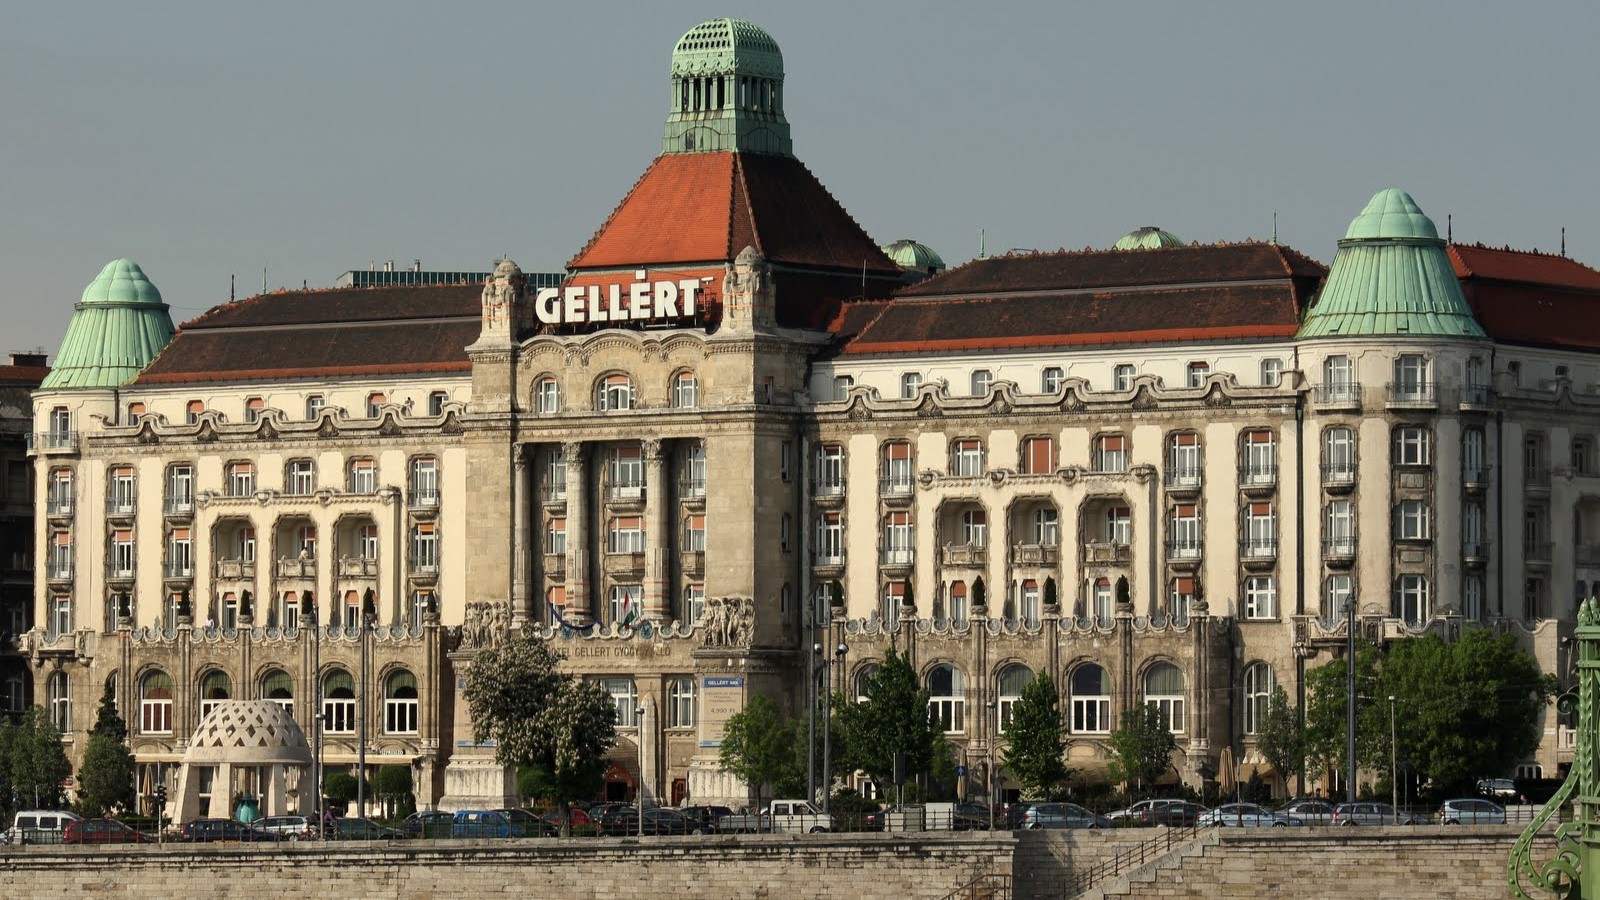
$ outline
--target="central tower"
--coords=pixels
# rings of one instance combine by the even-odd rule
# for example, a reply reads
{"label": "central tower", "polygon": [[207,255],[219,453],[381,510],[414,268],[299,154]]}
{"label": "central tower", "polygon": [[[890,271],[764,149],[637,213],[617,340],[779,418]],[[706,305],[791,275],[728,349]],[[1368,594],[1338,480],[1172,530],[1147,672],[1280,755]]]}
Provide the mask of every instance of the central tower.
{"label": "central tower", "polygon": [[793,155],[789,125],[783,114],[783,57],[777,44],[767,32],[752,23],[732,18],[718,18],[699,24],[684,34],[675,47],[671,61],[672,106],[664,129],[662,154],[728,151]]}

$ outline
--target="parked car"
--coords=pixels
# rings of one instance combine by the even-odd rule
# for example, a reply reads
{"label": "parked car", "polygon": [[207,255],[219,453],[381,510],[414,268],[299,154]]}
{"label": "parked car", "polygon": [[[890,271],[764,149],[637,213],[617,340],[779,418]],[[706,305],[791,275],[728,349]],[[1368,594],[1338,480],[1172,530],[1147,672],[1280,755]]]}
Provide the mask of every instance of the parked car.
{"label": "parked car", "polygon": [[506,817],[509,822],[522,829],[523,836],[534,837],[556,836],[559,828],[546,822],[542,818],[527,810],[518,808],[504,808],[495,811]]}
{"label": "parked car", "polygon": [[526,836],[523,829],[509,821],[502,813],[489,810],[460,810],[454,814],[451,836],[457,838],[505,838]]}
{"label": "parked car", "polygon": [[276,834],[285,840],[294,841],[305,839],[314,839],[317,835],[317,830],[311,818],[299,815],[284,815],[265,817],[254,824],[254,828]]}
{"label": "parked car", "polygon": [[1473,798],[1445,800],[1438,814],[1438,820],[1441,824],[1451,825],[1506,824],[1506,814],[1504,808],[1488,800]]}
{"label": "parked car", "polygon": [[[673,810],[659,807],[644,810],[642,832],[646,835],[687,835],[692,831],[689,819]],[[637,835],[641,833],[639,810],[632,807],[622,807],[604,815],[599,822],[599,833],[608,836],[622,836]]]}
{"label": "parked car", "polygon": [[62,842],[66,844],[111,844],[150,843],[151,839],[133,828],[115,819],[107,818],[92,818],[70,822],[62,835]]}
{"label": "parked car", "polygon": [[1520,795],[1513,780],[1506,778],[1490,778],[1477,781],[1477,790],[1482,795],[1504,801],[1516,800]]}
{"label": "parked car", "polygon": [[1108,828],[1113,827],[1112,822],[1108,817],[1098,815],[1083,807],[1076,804],[1059,802],[1033,803],[1024,810],[1022,827],[1029,829],[1049,829]]}
{"label": "parked car", "polygon": [[1394,807],[1386,803],[1360,802],[1339,804],[1334,811],[1333,824],[1341,826],[1368,825],[1408,825],[1427,824],[1427,819],[1423,816],[1404,811],[1397,812]]}
{"label": "parked car", "polygon": [[1298,820],[1291,819],[1287,814],[1273,812],[1254,803],[1234,803],[1221,805],[1197,817],[1196,825],[1202,827],[1279,827],[1301,824]]}
{"label": "parked car", "polygon": [[398,828],[409,838],[451,838],[454,816],[451,812],[435,811],[419,811],[408,816]]}
{"label": "parked car", "polygon": [[1162,825],[1171,826],[1192,826],[1208,809],[1200,804],[1176,798],[1157,798],[1138,802],[1125,809],[1106,814],[1116,827],[1138,827]]}
{"label": "parked car", "polygon": [[[597,833],[595,821],[590,812],[577,808],[572,808],[567,815],[572,835]],[[559,834],[561,822],[561,814],[559,810],[552,810],[539,817]]]}
{"label": "parked car", "polygon": [[383,826],[369,819],[353,817],[334,819],[330,840],[396,840],[405,837],[403,831]]}
{"label": "parked car", "polygon": [[811,802],[800,800],[773,800],[764,811],[752,814],[726,816],[718,822],[718,831],[725,833],[823,833],[837,830],[837,822],[832,816],[823,814]]}
{"label": "parked car", "polygon": [[677,810],[690,823],[690,834],[712,834],[717,833],[717,822],[724,816],[732,815],[734,810],[725,806],[690,806]]}
{"label": "parked car", "polygon": [[1329,801],[1314,799],[1294,801],[1283,807],[1279,812],[1306,825],[1329,825],[1333,824],[1334,805]]}
{"label": "parked car", "polygon": [[274,833],[261,830],[233,819],[215,818],[203,818],[190,821],[183,826],[179,837],[180,841],[192,843],[205,843],[229,841],[251,843],[280,841],[280,836]]}
{"label": "parked car", "polygon": [[[954,810],[952,827],[957,830],[988,830],[990,826],[991,814],[990,808],[983,804],[967,802],[956,804]],[[1003,817],[996,817],[996,825],[1003,823]]]}
{"label": "parked car", "polygon": [[6,833],[10,844],[33,843],[60,843],[67,827],[70,823],[80,820],[78,816],[70,812],[57,810],[26,810],[17,812],[14,818],[12,827]]}

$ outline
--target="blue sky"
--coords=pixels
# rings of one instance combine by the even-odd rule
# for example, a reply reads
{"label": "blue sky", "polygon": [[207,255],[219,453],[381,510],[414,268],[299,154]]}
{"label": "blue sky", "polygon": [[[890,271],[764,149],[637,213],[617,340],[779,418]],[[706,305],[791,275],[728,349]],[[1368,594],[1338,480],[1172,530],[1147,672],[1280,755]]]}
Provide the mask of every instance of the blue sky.
{"label": "blue sky", "polygon": [[1276,210],[1280,240],[1324,261],[1371,193],[1403,186],[1440,225],[1452,214],[1456,239],[1556,251],[1565,225],[1569,256],[1600,266],[1600,178],[1597,174],[1600,3],[1280,3],[762,2],[433,3],[397,0],[385,3],[33,3],[8,6],[0,41],[0,262],[7,273],[4,350],[57,347],[74,301],[107,260],[126,255],[141,263],[181,322],[226,299],[233,274],[242,296],[268,286],[329,286],[341,271],[391,259],[438,269],[482,269],[505,253],[529,270],[556,270],[585,243],[658,151],[672,44],[701,19],[732,14],[766,27],[784,50],[795,151],[876,239],[919,238],[955,264],[976,254],[982,228],[990,251],[1109,245],[1121,233],[1150,223],[1200,241],[1270,237]]}

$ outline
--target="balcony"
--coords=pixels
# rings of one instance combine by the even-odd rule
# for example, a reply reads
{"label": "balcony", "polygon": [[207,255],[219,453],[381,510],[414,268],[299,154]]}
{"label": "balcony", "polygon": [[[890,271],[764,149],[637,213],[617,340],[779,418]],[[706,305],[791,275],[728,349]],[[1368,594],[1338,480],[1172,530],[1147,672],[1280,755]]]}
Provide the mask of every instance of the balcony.
{"label": "balcony", "polygon": [[1493,398],[1493,392],[1489,387],[1480,385],[1467,385],[1461,389],[1459,406],[1463,411],[1482,410],[1489,408]]}
{"label": "balcony", "polygon": [[129,496],[119,497],[113,496],[107,498],[105,512],[108,517],[123,519],[130,518],[135,515],[137,508],[136,498]]}
{"label": "balcony", "polygon": [[41,433],[33,433],[28,436],[27,445],[27,452],[32,453],[41,452],[49,454],[76,453],[79,447],[79,433],[75,431],[53,431]]}
{"label": "balcony", "polygon": [[378,559],[374,557],[354,556],[346,556],[340,558],[338,562],[338,572],[341,577],[376,577],[379,573]]}
{"label": "balcony", "polygon": [[1332,382],[1313,385],[1312,402],[1319,410],[1360,410],[1362,402],[1362,385],[1357,382]]}
{"label": "balcony", "polygon": [[163,578],[167,580],[185,580],[194,578],[194,567],[192,561],[169,561],[163,563]]}
{"label": "balcony", "polygon": [[408,506],[415,512],[435,510],[439,507],[440,501],[439,492],[435,489],[413,489],[408,492],[407,497]]}
{"label": "balcony", "polygon": [[1270,493],[1276,488],[1278,477],[1277,467],[1274,463],[1264,465],[1241,465],[1238,469],[1238,474],[1240,489],[1248,494],[1257,494]]}
{"label": "balcony", "polygon": [[276,578],[316,578],[315,558],[279,558],[276,562]]}
{"label": "balcony", "polygon": [[1392,407],[1420,408],[1437,406],[1437,386],[1435,382],[1415,381],[1405,382],[1391,382],[1386,385],[1388,404]]}
{"label": "balcony", "polygon": [[412,558],[409,562],[408,575],[412,580],[431,581],[437,578],[439,571],[439,563],[435,554],[422,558]]}
{"label": "balcony", "polygon": [[886,571],[908,573],[914,562],[914,550],[907,548],[903,549],[896,548],[880,550],[880,568]]}
{"label": "balcony", "polygon": [[1551,484],[1551,472],[1548,466],[1524,466],[1524,486],[1527,491],[1542,492],[1548,492]]}
{"label": "balcony", "polygon": [[1131,547],[1130,543],[1111,540],[1106,541],[1088,541],[1083,544],[1083,556],[1085,564],[1128,564],[1131,560]]}
{"label": "balcony", "polygon": [[955,566],[964,567],[981,567],[985,565],[987,560],[987,544],[967,542],[969,543],[949,543],[944,545],[942,549],[942,565],[949,567]]}
{"label": "balcony", "polygon": [[1198,493],[1202,485],[1202,469],[1198,466],[1182,466],[1169,469],[1166,474],[1166,485],[1169,494],[1176,496],[1192,496]]}
{"label": "balcony", "polygon": [[812,493],[815,498],[841,498],[845,495],[846,487],[844,479],[840,477],[826,477],[813,480],[812,487]]}
{"label": "balcony", "polygon": [[606,499],[611,506],[618,508],[642,508],[645,501],[645,486],[641,483],[624,483],[620,484],[607,484],[605,494]]}
{"label": "balcony", "polygon": [[845,564],[844,552],[840,549],[821,552],[813,552],[811,562],[815,576],[819,578],[836,578],[842,575]]}
{"label": "balcony", "polygon": [[703,478],[683,478],[678,483],[678,496],[683,500],[703,500],[706,495],[706,482]]}
{"label": "balcony", "polygon": [[547,553],[542,556],[542,569],[544,576],[552,578],[565,578],[566,570],[566,554],[562,553]]}
{"label": "balcony", "polygon": [[256,574],[256,562],[252,559],[218,559],[215,564],[216,579],[221,580],[253,581]]}
{"label": "balcony", "polygon": [[192,516],[194,512],[194,500],[192,495],[165,497],[163,507],[164,515],[171,517],[184,518]]}
{"label": "balcony", "polygon": [[1181,538],[1167,541],[1165,546],[1168,559],[1172,561],[1183,560],[1200,560],[1203,555],[1203,543],[1199,539],[1191,538]]}
{"label": "balcony", "polygon": [[1486,491],[1489,481],[1489,466],[1476,466],[1474,467],[1464,467],[1462,472],[1463,486],[1466,491],[1480,494]]}
{"label": "balcony", "polygon": [[1353,489],[1356,483],[1356,470],[1353,466],[1336,464],[1321,466],[1321,482],[1324,489],[1330,493],[1335,494],[1347,493]]}
{"label": "balcony", "polygon": [[567,499],[567,485],[563,482],[554,484],[545,483],[540,490],[540,500],[546,504],[557,503],[555,504],[565,503]]}
{"label": "balcony", "polygon": [[645,565],[645,554],[641,552],[606,552],[603,556],[603,572],[607,575],[642,575]]}
{"label": "balcony", "polygon": [[130,581],[136,577],[136,563],[130,559],[124,560],[108,559],[105,564],[105,575],[108,580],[117,581]]}
{"label": "balcony", "polygon": [[695,576],[703,575],[705,568],[705,550],[687,550],[680,553],[680,568],[684,575]]}
{"label": "balcony", "polygon": [[914,483],[908,474],[904,477],[894,477],[881,479],[879,485],[879,495],[887,501],[909,501],[914,492]]}
{"label": "balcony", "polygon": [[1058,544],[1017,543],[1012,546],[1011,561],[1013,565],[1026,566],[1054,567],[1060,564],[1060,549]]}
{"label": "balcony", "polygon": [[72,497],[51,497],[47,499],[46,512],[48,517],[63,518],[72,517],[74,509],[74,502]]}
{"label": "balcony", "polygon": [[1269,567],[1276,562],[1278,551],[1278,541],[1274,538],[1245,538],[1240,541],[1239,552],[1242,563],[1248,567]]}
{"label": "balcony", "polygon": [[[1470,568],[1483,568],[1487,563],[1489,556],[1490,546],[1489,542],[1478,540],[1467,540],[1462,543],[1463,563]],[[1580,553],[1583,548],[1579,547]]]}
{"label": "balcony", "polygon": [[1548,567],[1551,563],[1553,552],[1553,543],[1549,541],[1525,540],[1523,542],[1523,556],[1526,564],[1535,566]]}
{"label": "balcony", "polygon": [[1328,567],[1336,569],[1345,569],[1354,564],[1357,553],[1357,542],[1354,536],[1345,536],[1323,539],[1321,544],[1323,561]]}
{"label": "balcony", "polygon": [[72,559],[52,559],[48,561],[46,568],[47,579],[54,582],[70,581],[74,578]]}

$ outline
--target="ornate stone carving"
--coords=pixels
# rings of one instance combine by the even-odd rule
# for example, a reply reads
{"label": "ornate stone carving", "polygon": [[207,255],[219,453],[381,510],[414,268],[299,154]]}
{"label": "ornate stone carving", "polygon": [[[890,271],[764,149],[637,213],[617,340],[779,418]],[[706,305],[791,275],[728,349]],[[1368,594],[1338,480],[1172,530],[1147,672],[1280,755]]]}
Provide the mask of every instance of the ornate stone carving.
{"label": "ornate stone carving", "polygon": [[711,597],[706,599],[703,617],[700,627],[703,632],[702,646],[718,648],[747,648],[752,645],[754,636],[754,601],[747,597]]}
{"label": "ornate stone carving", "polygon": [[1210,389],[1207,393],[1204,399],[1204,403],[1207,407],[1214,408],[1224,408],[1233,406],[1233,400],[1224,393],[1220,384],[1213,383]]}
{"label": "ornate stone carving", "polygon": [[1150,410],[1156,408],[1157,404],[1156,400],[1152,395],[1147,386],[1141,384],[1137,389],[1134,397],[1130,405],[1134,410]]}
{"label": "ornate stone carving", "polygon": [[462,628],[459,649],[468,650],[495,648],[503,645],[509,639],[510,619],[509,601],[481,601],[467,604]]}

